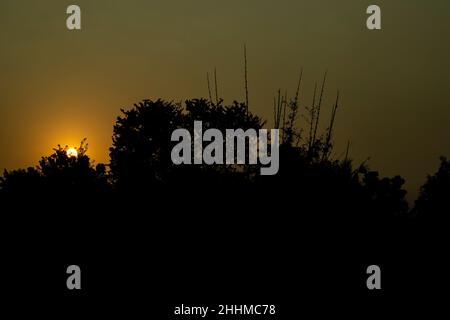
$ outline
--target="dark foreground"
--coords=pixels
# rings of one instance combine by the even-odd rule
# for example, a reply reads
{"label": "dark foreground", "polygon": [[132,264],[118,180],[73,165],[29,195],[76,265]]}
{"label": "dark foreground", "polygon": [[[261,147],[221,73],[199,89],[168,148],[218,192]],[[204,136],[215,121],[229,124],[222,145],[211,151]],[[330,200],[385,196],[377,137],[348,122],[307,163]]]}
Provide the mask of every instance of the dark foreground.
{"label": "dark foreground", "polygon": [[[8,199],[1,216],[2,236],[2,295],[5,309],[10,309],[17,316],[28,313],[59,319],[77,316],[81,318],[118,316],[125,319],[202,319],[198,316],[175,316],[174,308],[181,305],[210,306],[237,304],[274,304],[277,308],[276,316],[230,316],[208,315],[205,319],[300,319],[312,313],[316,317],[345,315],[363,319],[376,315],[415,313],[419,309],[433,312],[445,307],[449,267],[448,258],[448,233],[444,224],[411,218],[375,218],[362,212],[344,211],[325,200],[314,209],[297,201],[295,206],[274,199],[260,199],[258,192],[236,193],[218,196],[205,190],[201,193],[180,190],[169,196],[157,191],[151,195],[129,196],[110,195],[93,198],[79,198],[69,195],[35,199]],[[73,264],[80,265],[82,290],[71,290],[66,288],[67,267]],[[381,290],[368,290],[366,268],[374,264],[381,268]]]}

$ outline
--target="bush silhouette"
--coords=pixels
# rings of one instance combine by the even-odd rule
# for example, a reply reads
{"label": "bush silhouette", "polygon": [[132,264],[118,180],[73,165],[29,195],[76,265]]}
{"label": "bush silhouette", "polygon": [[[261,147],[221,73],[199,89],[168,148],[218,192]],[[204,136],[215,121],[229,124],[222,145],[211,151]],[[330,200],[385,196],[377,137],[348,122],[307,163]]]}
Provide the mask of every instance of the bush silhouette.
{"label": "bush silhouette", "polygon": [[[244,103],[235,102],[230,105],[224,105],[222,99],[214,103],[204,99],[187,100],[184,107],[180,104],[159,100],[145,100],[137,104],[130,110],[122,110],[122,116],[118,117],[113,129],[113,143],[110,149],[110,167],[100,164],[94,167],[86,153],[87,145],[83,139],[76,157],[67,156],[67,147],[58,146],[50,156],[43,157],[36,168],[5,171],[0,181],[1,194],[14,194],[20,196],[27,194],[46,194],[50,197],[55,194],[95,194],[111,192],[115,195],[129,195],[144,194],[144,199],[166,195],[169,199],[174,192],[189,197],[195,192],[202,192],[202,198],[213,202],[233,199],[238,202],[254,199],[254,211],[269,207],[267,199],[272,199],[278,204],[278,208],[297,205],[304,216],[315,216],[328,219],[337,217],[337,212],[344,212],[340,217],[351,219],[387,219],[391,217],[404,217],[409,209],[405,199],[404,180],[399,176],[391,178],[380,178],[377,171],[370,171],[365,163],[355,167],[347,155],[342,159],[334,159],[332,155],[333,145],[332,133],[337,104],[332,109],[332,121],[323,134],[315,133],[319,120],[317,105],[306,123],[309,128],[299,129],[295,126],[298,109],[298,97],[287,102],[287,98],[275,108],[275,121],[282,134],[280,149],[280,170],[276,176],[259,176],[259,165],[178,165],[173,165],[170,155],[175,143],[170,140],[174,129],[185,128],[192,132],[194,120],[202,120],[204,129],[213,128],[224,130],[229,128],[256,129],[262,128],[266,122],[250,112]],[[443,158],[440,170],[424,185],[414,211],[420,216],[429,215],[447,204],[449,163]]]}
{"label": "bush silhouette", "polygon": [[110,167],[113,180],[118,188],[124,190],[134,190],[142,188],[143,186],[160,184],[164,179],[171,167],[170,154],[170,140],[171,132],[182,125],[182,112],[180,108],[173,104],[160,100],[154,101],[147,100],[135,105],[134,109],[127,111],[121,110],[124,117],[118,117],[113,129],[113,145],[110,149],[110,156],[111,160]]}
{"label": "bush silhouette", "polygon": [[444,157],[440,157],[440,166],[437,172],[433,175],[429,175],[425,184],[421,188],[419,196],[415,203],[414,213],[423,219],[430,220],[444,220],[450,211],[450,162]]}
{"label": "bush silhouette", "polygon": [[215,128],[222,130],[229,128],[241,128],[245,130],[249,128],[260,129],[264,124],[258,117],[247,112],[245,105],[235,102],[229,106],[223,106],[221,100],[217,105],[202,99],[193,100],[187,100],[185,110],[181,106],[170,102],[145,100],[135,106],[132,110],[127,111],[121,110],[124,116],[118,117],[113,133],[113,145],[110,149],[111,163],[111,173],[115,186],[120,190],[127,190],[127,192],[143,192],[150,189],[157,189],[178,185],[190,181],[200,185],[204,183],[206,178],[211,183],[220,176],[222,182],[228,179],[246,176],[251,169],[247,168],[238,173],[233,166],[215,167],[198,165],[194,166],[177,166],[172,163],[171,156],[171,151],[175,143],[171,141],[171,135],[174,130],[180,128],[185,128],[193,134],[193,125],[195,120],[202,120],[204,129]]}
{"label": "bush silhouette", "polygon": [[87,148],[86,140],[83,140],[77,150],[78,154],[76,157],[67,155],[68,146],[62,148],[59,144],[52,155],[43,157],[39,162],[39,165],[35,168],[22,169],[10,171],[5,170],[4,174],[0,181],[0,184],[2,193],[17,195],[25,194],[30,195],[35,195],[76,194],[92,194],[98,192],[105,192],[109,188],[106,168],[103,164],[99,164],[94,168],[89,158],[86,154]]}

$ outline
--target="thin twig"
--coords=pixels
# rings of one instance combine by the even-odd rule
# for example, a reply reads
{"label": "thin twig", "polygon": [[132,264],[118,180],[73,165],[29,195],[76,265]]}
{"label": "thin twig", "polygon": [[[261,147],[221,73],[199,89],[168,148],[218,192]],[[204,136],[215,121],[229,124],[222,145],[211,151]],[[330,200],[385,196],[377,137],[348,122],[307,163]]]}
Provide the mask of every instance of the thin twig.
{"label": "thin twig", "polygon": [[209,99],[212,104],[212,96],[210,84],[209,74],[207,71],[207,83],[208,87]]}
{"label": "thin twig", "polygon": [[247,60],[247,51],[245,43],[244,45],[244,59],[245,77],[245,86],[246,104],[246,109],[248,115],[249,103],[248,84],[248,77]]}
{"label": "thin twig", "polygon": [[337,107],[338,109],[339,97],[339,91],[337,91],[337,94],[335,103],[332,109],[332,113],[328,130],[327,138],[326,142],[327,146],[331,141],[333,128],[335,120],[336,113]]}
{"label": "thin twig", "polygon": [[312,139],[313,129],[313,125],[315,117],[315,103],[317,88],[317,83],[315,83],[312,105],[310,109],[310,126],[308,142],[308,152],[310,152],[312,147],[313,142]]}
{"label": "thin twig", "polygon": [[328,71],[326,71],[324,75],[323,81],[322,84],[321,92],[319,100],[319,103],[317,108],[317,112],[315,120],[316,120],[313,137],[313,141],[315,142],[316,141],[316,137],[318,125],[320,119],[320,115],[321,107],[324,91],[325,84]]}
{"label": "thin twig", "polygon": [[217,78],[216,67],[214,70],[215,86],[216,103],[217,106],[219,103],[218,93]]}
{"label": "thin twig", "polygon": [[274,109],[273,107],[274,121],[274,125],[276,129],[277,125],[276,127],[277,120],[277,116],[276,103],[276,97],[274,97],[273,103]]}
{"label": "thin twig", "polygon": [[348,160],[349,151],[350,145],[350,140],[348,140],[346,150],[345,156],[345,160],[343,161],[347,162]]}
{"label": "thin twig", "polygon": [[302,80],[303,72],[303,68],[301,68],[298,84],[295,97],[295,103],[297,104],[298,102],[300,90],[300,88]]}
{"label": "thin twig", "polygon": [[284,95],[282,103],[283,113],[283,117],[282,134],[282,141],[284,142],[285,135],[286,119],[287,100],[287,91],[285,91],[285,95]]}

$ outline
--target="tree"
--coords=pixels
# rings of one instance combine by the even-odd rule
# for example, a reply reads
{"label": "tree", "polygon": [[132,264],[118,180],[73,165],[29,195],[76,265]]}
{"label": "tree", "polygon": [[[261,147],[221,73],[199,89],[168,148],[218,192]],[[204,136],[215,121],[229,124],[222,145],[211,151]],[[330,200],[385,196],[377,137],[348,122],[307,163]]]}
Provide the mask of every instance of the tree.
{"label": "tree", "polygon": [[440,165],[438,171],[433,175],[428,175],[426,183],[421,187],[419,197],[415,202],[414,213],[423,219],[430,220],[442,218],[450,212],[450,162],[444,157],[440,157]]}
{"label": "tree", "polygon": [[126,111],[121,109],[123,116],[118,117],[113,129],[113,144],[110,150],[110,166],[113,180],[117,187],[122,190],[138,190],[145,186],[155,186],[161,183],[165,178],[172,165],[170,159],[171,133],[183,124],[182,108],[174,104],[160,100],[155,101],[145,100],[137,104],[133,109]]}
{"label": "tree", "polygon": [[2,193],[15,195],[64,194],[91,194],[101,191],[105,191],[109,188],[108,181],[108,176],[105,165],[99,163],[95,168],[86,153],[88,146],[85,138],[77,149],[77,156],[70,156],[67,152],[69,148],[58,145],[53,154],[41,158],[37,167],[10,171],[5,170],[3,177],[0,180],[0,186]]}
{"label": "tree", "polygon": [[3,177],[0,177],[0,189],[2,193],[6,193],[10,194],[17,193],[25,193],[29,194],[35,192],[43,187],[43,179],[41,173],[37,168],[30,167],[26,169],[21,169],[9,171],[5,169],[4,172]]}
{"label": "tree", "polygon": [[[222,182],[237,172],[230,167],[223,168],[208,166],[175,166],[171,160],[171,151],[175,143],[171,141],[172,131],[183,127],[192,133],[194,120],[202,120],[204,128],[215,128],[222,130],[229,128],[240,128],[244,129],[253,128],[257,130],[263,126],[262,120],[248,112],[245,105],[235,102],[229,106],[223,106],[221,101],[215,104],[203,99],[194,99],[185,101],[185,109],[179,104],[175,104],[171,102],[146,100],[134,105],[133,109],[127,111],[121,110],[123,115],[118,117],[113,132],[113,145],[110,149],[111,165],[111,171],[114,182],[118,189],[124,191],[143,192],[149,189],[156,189],[161,190],[162,187],[180,184],[189,181],[199,184],[205,183],[204,178],[210,181],[217,180],[219,174]],[[244,176],[242,171],[239,176]]]}
{"label": "tree", "polygon": [[399,216],[408,213],[408,204],[405,198],[407,192],[402,188],[405,182],[405,180],[399,176],[397,176],[390,178],[385,177],[380,180],[378,171],[365,171],[363,179],[363,185],[366,196],[370,203],[371,210],[376,212],[381,213],[385,216]]}

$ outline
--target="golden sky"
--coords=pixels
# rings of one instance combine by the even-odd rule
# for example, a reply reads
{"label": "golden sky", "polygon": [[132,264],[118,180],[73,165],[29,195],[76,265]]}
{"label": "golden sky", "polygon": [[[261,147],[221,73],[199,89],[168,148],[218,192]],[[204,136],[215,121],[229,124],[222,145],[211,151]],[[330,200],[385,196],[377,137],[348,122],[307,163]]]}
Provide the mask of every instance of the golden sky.
{"label": "golden sky", "polygon": [[[385,175],[399,174],[408,180],[407,188],[414,194],[428,173],[436,171],[439,155],[450,155],[450,2],[446,0],[425,1],[421,0],[372,1],[358,0],[229,0],[225,1],[185,0],[70,1],[56,0],[35,1],[1,0],[0,8],[0,169],[35,165],[41,156],[50,154],[57,144],[77,145],[86,136],[90,146],[89,155],[98,162],[107,162],[113,123],[121,108],[128,108],[143,98],[178,100],[188,98],[207,97],[206,74],[217,68],[220,95],[227,102],[244,99],[242,46],[247,43],[249,76],[250,110],[271,121],[273,98],[279,88],[294,93],[300,67],[304,68],[302,105],[310,103],[314,85],[328,68],[329,74],[325,99],[324,123],[328,121],[329,111],[337,89],[341,90],[342,102],[336,121],[336,153],[344,152],[347,140],[351,141],[351,153],[357,163],[370,156],[370,166]],[[71,4],[80,5],[82,12],[82,31],[69,31],[66,27],[66,7]],[[366,27],[366,8],[371,4],[378,4],[382,10],[382,31],[369,31]]]}

